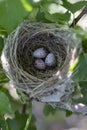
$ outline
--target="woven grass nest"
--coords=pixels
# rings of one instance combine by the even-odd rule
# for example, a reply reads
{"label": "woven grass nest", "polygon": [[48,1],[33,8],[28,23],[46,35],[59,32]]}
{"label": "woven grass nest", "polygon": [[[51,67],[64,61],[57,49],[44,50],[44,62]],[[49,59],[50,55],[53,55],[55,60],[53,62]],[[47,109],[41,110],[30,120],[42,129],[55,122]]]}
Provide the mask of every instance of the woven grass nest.
{"label": "woven grass nest", "polygon": [[[76,51],[75,53],[76,46],[75,41],[76,43],[76,39],[74,39],[73,34],[68,30],[69,31],[60,28],[57,24],[36,23],[30,23],[26,20],[21,24],[17,27],[17,29],[12,32],[5,40],[5,46],[2,55],[1,60],[2,58],[2,63],[3,67],[7,74],[11,82],[16,88],[21,90],[26,93],[29,97],[29,99],[34,99],[43,102],[51,104],[51,105],[67,109],[71,109],[69,108],[70,106],[66,104],[69,103],[70,97],[72,93],[74,90],[74,88],[72,84],[72,77],[69,71],[70,66],[73,58],[74,61],[76,58]],[[50,68],[49,67],[44,70],[40,70],[34,67],[34,60],[33,53],[36,49],[44,47],[47,51],[52,53],[55,57],[56,61],[56,65],[54,67]]]}

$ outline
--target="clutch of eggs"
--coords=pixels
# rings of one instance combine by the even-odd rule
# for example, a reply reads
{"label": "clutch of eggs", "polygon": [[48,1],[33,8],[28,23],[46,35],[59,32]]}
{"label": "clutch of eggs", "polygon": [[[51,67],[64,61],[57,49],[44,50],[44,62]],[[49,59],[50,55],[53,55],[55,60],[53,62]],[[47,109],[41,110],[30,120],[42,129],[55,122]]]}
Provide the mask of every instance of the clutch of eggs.
{"label": "clutch of eggs", "polygon": [[42,70],[44,70],[46,67],[45,62],[41,59],[35,59],[34,65],[37,69]]}
{"label": "clutch of eggs", "polygon": [[45,58],[47,54],[47,52],[45,48],[39,48],[37,49],[33,52],[33,56],[36,58]]}
{"label": "clutch of eggs", "polygon": [[34,65],[34,67],[40,70],[45,70],[46,68],[47,66],[47,68],[54,67],[55,67],[56,63],[56,59],[54,54],[50,52],[48,53],[46,49],[42,47],[43,48],[40,48],[36,49],[33,53],[33,57],[35,58]]}
{"label": "clutch of eggs", "polygon": [[45,61],[45,65],[49,67],[52,67],[56,65],[56,59],[53,53],[49,53],[46,58]]}

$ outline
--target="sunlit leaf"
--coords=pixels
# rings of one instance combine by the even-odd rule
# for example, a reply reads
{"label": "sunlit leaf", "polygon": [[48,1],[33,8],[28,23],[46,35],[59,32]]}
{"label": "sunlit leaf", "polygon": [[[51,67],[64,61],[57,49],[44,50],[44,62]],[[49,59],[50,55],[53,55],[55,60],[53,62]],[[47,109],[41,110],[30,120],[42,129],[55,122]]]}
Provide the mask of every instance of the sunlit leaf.
{"label": "sunlit leaf", "polygon": [[67,12],[63,14],[61,13],[56,13],[52,14],[46,13],[45,16],[46,19],[52,22],[62,23],[69,22],[70,18],[70,14],[71,13]]}
{"label": "sunlit leaf", "polygon": [[32,11],[32,7],[28,2],[27,0],[20,0],[22,3],[24,7],[27,11]]}
{"label": "sunlit leaf", "polygon": [[57,0],[41,0],[41,2],[43,2],[45,4],[50,3],[54,3],[58,4],[60,2]]}
{"label": "sunlit leaf", "polygon": [[17,26],[18,26],[19,23],[23,21],[26,16],[27,18],[28,12],[23,6],[20,0],[1,0],[0,3],[0,27],[5,29],[7,32],[8,33],[9,33]]}
{"label": "sunlit leaf", "polygon": [[83,7],[87,5],[87,1],[80,1],[73,4],[65,0],[61,0],[63,1],[63,6],[67,9],[73,13],[74,13],[79,10],[83,8]]}

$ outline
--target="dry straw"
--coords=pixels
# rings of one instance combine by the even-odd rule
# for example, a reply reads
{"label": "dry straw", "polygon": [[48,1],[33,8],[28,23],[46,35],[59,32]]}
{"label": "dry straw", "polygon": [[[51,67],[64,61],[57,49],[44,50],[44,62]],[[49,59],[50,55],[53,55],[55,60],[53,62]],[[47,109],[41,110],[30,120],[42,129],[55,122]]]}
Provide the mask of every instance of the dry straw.
{"label": "dry straw", "polygon": [[[66,108],[70,109],[69,106],[70,97],[74,89],[72,83],[71,73],[69,71],[70,66],[72,62],[76,59],[77,55],[76,54],[76,41],[78,41],[75,36],[76,35],[69,30],[63,29],[62,29],[56,24],[36,23],[29,23],[29,21],[25,21],[20,25],[18,26],[16,30],[9,35],[7,39],[5,39],[5,46],[2,55],[2,61],[3,67],[5,70],[11,82],[16,88],[21,90],[27,94],[28,94],[29,98],[38,100],[42,102],[46,102],[53,105],[54,106],[58,106],[66,109]],[[34,67],[34,60],[33,55],[32,55],[35,50],[41,47],[43,47],[51,52],[55,55],[57,64],[54,68],[42,70],[39,70]]]}

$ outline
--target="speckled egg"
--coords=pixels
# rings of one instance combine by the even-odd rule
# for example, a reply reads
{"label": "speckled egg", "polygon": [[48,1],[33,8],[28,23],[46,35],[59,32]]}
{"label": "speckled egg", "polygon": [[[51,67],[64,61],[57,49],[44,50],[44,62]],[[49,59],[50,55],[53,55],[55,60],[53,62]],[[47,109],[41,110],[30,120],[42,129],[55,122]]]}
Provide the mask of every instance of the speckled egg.
{"label": "speckled egg", "polygon": [[56,59],[53,53],[49,53],[46,58],[45,61],[45,65],[49,67],[55,67],[56,63]]}
{"label": "speckled egg", "polygon": [[45,48],[39,48],[37,49],[33,52],[33,56],[36,58],[45,58],[47,54],[47,52]]}
{"label": "speckled egg", "polygon": [[40,70],[44,70],[46,66],[45,67],[45,62],[41,59],[35,59],[34,66],[36,68]]}

